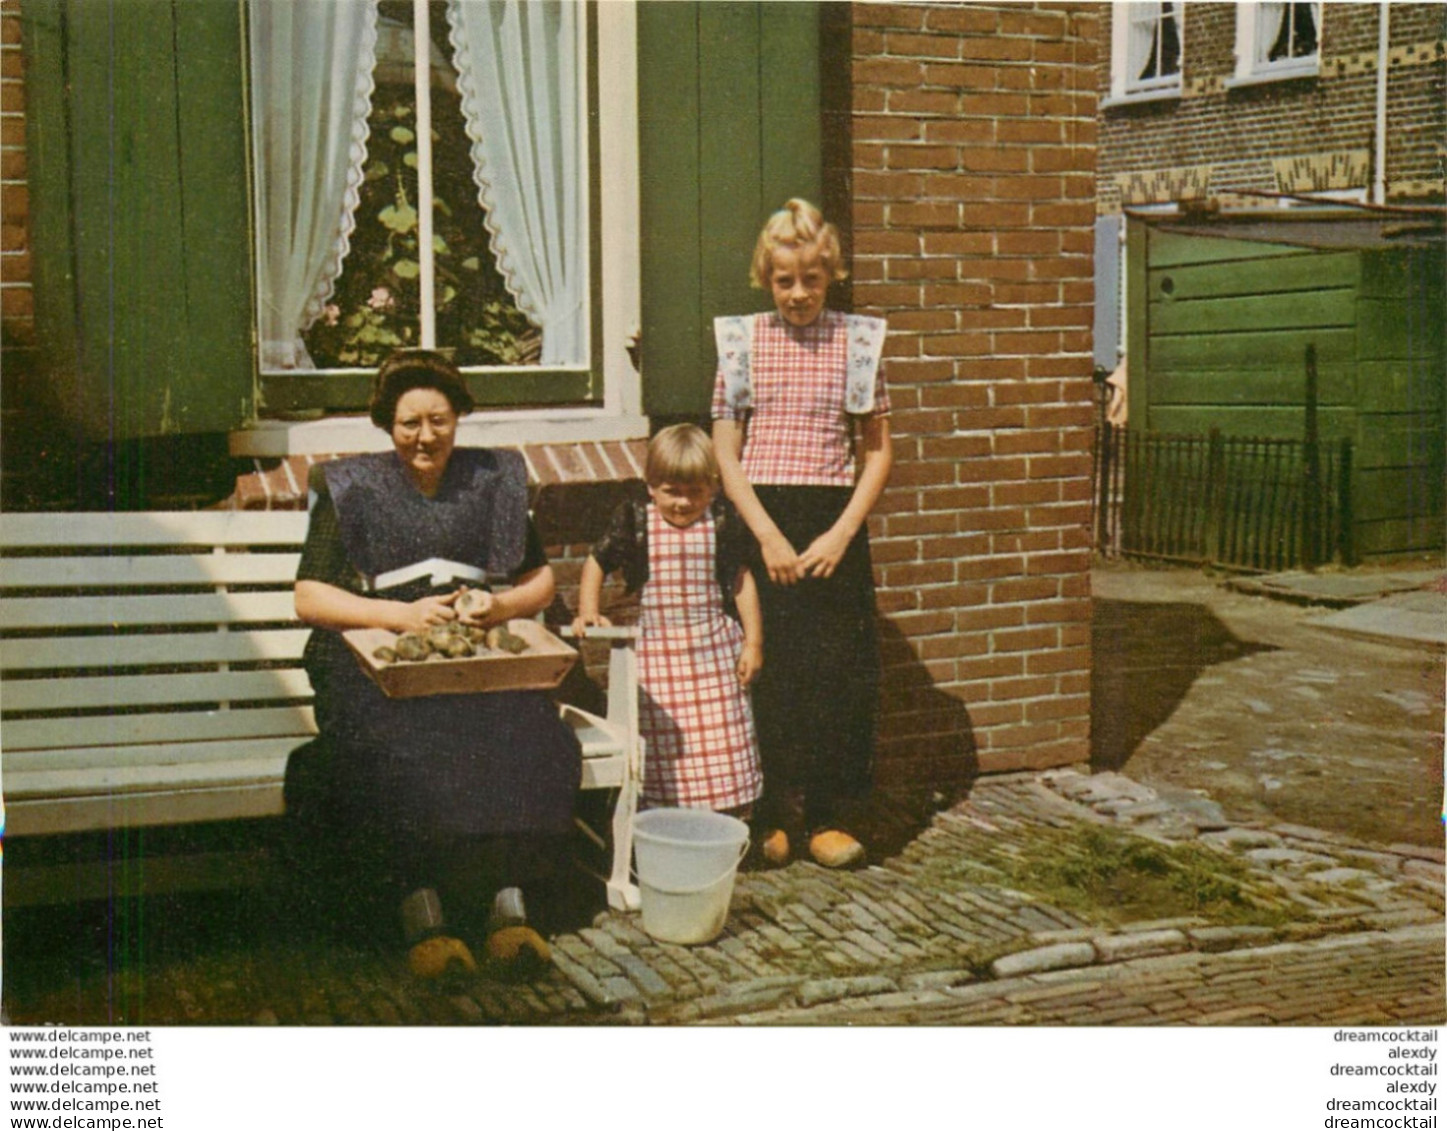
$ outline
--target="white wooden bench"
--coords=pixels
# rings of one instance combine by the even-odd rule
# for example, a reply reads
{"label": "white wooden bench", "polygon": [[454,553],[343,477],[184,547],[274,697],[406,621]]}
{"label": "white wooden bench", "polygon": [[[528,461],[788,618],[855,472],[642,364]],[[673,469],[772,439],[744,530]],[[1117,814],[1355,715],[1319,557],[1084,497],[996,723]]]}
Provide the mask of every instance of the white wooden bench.
{"label": "white wooden bench", "polygon": [[[267,817],[283,813],[282,786],[288,754],[316,734],[311,688],[300,661],[308,630],[295,618],[292,589],[308,517],[302,512],[13,513],[0,516],[0,787],[4,797],[6,837]],[[584,746],[584,788],[619,789],[609,903],[618,908],[637,907],[637,892],[628,879],[632,818],[641,763],[636,716],[636,674],[631,633],[623,632],[611,651],[609,712],[606,719],[567,705],[561,710]]]}

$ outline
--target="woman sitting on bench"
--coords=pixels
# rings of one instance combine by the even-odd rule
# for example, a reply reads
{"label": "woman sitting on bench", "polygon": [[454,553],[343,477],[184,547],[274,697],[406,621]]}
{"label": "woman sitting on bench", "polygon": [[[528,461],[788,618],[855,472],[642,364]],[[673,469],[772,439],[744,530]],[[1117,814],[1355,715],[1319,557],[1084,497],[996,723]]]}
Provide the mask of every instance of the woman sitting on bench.
{"label": "woman sitting on bench", "polygon": [[[473,404],[459,371],[439,353],[416,350],[395,353],[378,370],[371,406],[371,419],[391,435],[395,450],[340,459],[313,467],[310,524],[295,587],[296,614],[315,629],[305,651],[325,757],[321,791],[328,818],[365,844],[383,838],[399,894],[410,968],[424,979],[471,972],[476,964],[466,944],[443,927],[443,896],[456,921],[485,924],[487,958],[495,973],[513,977],[536,975],[549,961],[548,945],[526,922],[521,888],[546,874],[571,823],[581,772],[579,745],[545,692],[513,691],[388,699],[361,669],[340,634],[355,627],[419,633],[450,620],[481,628],[535,615],[552,601],[555,579],[527,513],[526,470],[517,452],[454,447],[458,420]],[[461,612],[455,607],[463,587],[484,591]],[[502,593],[486,592],[489,582],[511,583]]]}

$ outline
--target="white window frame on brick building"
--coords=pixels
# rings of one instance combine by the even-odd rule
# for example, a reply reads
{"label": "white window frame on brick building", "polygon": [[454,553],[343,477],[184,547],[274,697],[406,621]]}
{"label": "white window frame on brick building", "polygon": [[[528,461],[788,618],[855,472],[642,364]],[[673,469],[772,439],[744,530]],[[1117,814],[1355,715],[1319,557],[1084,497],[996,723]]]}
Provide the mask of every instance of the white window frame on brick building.
{"label": "white window frame on brick building", "polygon": [[[1228,84],[1235,86],[1314,76],[1319,73],[1321,40],[1324,6],[1321,2],[1247,2],[1236,6],[1235,72]],[[1314,35],[1311,52],[1301,50],[1304,44],[1297,31],[1297,16],[1309,17]],[[1286,38],[1286,53],[1275,60],[1269,57],[1284,34]]]}
{"label": "white window frame on brick building", "polygon": [[[1185,58],[1183,5],[1178,2],[1124,3],[1112,5],[1111,93],[1105,105],[1180,97]],[[1172,34],[1175,42],[1174,59],[1167,55]]]}

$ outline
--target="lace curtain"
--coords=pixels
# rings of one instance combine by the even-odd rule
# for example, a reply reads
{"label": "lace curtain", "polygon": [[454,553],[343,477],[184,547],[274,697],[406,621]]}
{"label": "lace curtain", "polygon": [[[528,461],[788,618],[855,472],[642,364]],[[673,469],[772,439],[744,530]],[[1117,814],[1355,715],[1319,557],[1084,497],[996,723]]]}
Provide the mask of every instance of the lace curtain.
{"label": "lace curtain", "polygon": [[[487,213],[492,251],[518,307],[543,330],[542,365],[585,363],[587,265],[585,220],[587,172],[582,154],[578,51],[580,10],[575,0],[536,0],[521,4],[494,0],[449,0],[447,12],[480,202]],[[376,59],[377,11],[375,0],[351,4],[330,0],[251,0],[252,131],[256,172],[259,321],[262,367],[267,370],[315,368],[300,336],[322,313],[347,256],[361,184]]]}
{"label": "lace curtain", "polygon": [[1132,5],[1130,34],[1127,39],[1127,72],[1137,83],[1160,79],[1179,73],[1180,45],[1174,3],[1137,3]]}
{"label": "lace curtain", "polygon": [[1289,3],[1264,1],[1257,8],[1257,63],[1264,63],[1312,56],[1317,53],[1316,5],[1312,3]]}
{"label": "lace curtain", "polygon": [[300,335],[320,315],[347,256],[362,177],[375,62],[377,8],[375,2],[339,3],[334,0],[253,0],[249,6],[253,129],[257,212],[258,324],[263,369],[314,369]]}
{"label": "lace curtain", "polygon": [[582,155],[578,54],[580,10],[575,0],[538,0],[513,4],[502,0],[449,0],[447,12],[480,202],[487,213],[492,250],[499,269],[520,310],[541,327],[543,335],[541,362],[544,366],[585,362],[586,225],[585,218],[587,174]]}

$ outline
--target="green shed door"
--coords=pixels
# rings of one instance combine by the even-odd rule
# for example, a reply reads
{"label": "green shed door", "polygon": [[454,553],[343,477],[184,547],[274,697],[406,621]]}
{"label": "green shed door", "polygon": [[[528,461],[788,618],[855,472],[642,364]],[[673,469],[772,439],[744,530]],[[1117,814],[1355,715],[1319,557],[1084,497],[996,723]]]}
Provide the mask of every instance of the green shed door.
{"label": "green shed door", "polygon": [[819,8],[815,3],[647,3],[638,5],[642,261],[642,358],[645,410],[655,416],[707,416],[715,366],[712,320],[716,315],[769,308],[769,299],[748,284],[749,262],[758,231],[767,216],[794,195],[820,203],[822,191]]}
{"label": "green shed door", "polygon": [[44,361],[39,379],[47,380],[80,436],[110,440],[230,430],[252,416],[251,316],[240,10],[235,0],[27,0],[24,7],[28,81],[28,139],[37,330]]}

